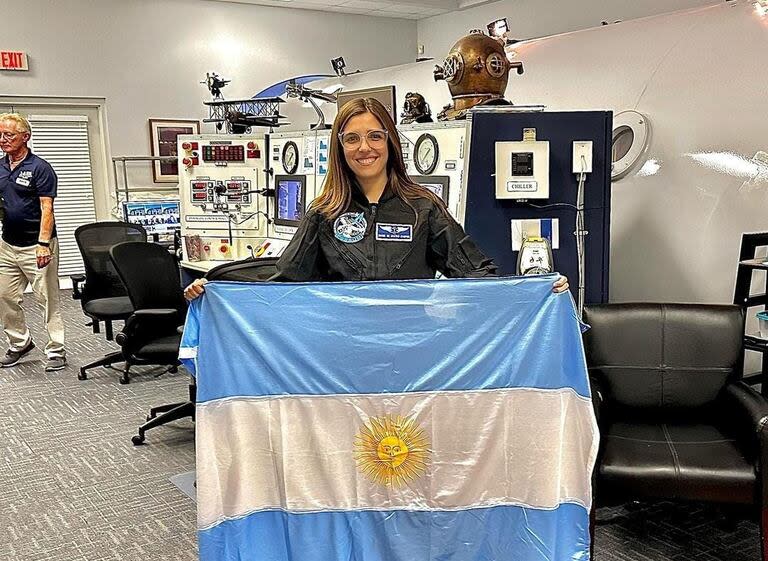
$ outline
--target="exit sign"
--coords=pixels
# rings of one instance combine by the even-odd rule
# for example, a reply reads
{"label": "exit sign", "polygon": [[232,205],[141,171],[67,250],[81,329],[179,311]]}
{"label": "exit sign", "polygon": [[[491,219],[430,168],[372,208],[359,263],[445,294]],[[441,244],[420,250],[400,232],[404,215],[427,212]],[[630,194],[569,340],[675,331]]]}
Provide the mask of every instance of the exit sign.
{"label": "exit sign", "polygon": [[13,51],[0,51],[0,70],[7,70],[28,71],[28,62],[26,53]]}

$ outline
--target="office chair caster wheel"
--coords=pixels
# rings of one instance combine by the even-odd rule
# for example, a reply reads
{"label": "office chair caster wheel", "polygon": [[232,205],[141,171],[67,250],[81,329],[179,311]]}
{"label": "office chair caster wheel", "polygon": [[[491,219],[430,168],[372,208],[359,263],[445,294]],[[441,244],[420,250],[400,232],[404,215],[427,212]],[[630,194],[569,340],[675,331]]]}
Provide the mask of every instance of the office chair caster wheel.
{"label": "office chair caster wheel", "polygon": [[140,435],[134,435],[131,440],[134,446],[138,446],[143,444],[145,440],[145,438],[143,434],[138,434]]}
{"label": "office chair caster wheel", "polygon": [[122,373],[119,380],[120,384],[128,384],[130,381],[130,379],[127,373]]}
{"label": "office chair caster wheel", "polygon": [[78,377],[78,380],[87,380],[87,374],[85,370],[84,369],[80,369],[80,371],[77,377]]}

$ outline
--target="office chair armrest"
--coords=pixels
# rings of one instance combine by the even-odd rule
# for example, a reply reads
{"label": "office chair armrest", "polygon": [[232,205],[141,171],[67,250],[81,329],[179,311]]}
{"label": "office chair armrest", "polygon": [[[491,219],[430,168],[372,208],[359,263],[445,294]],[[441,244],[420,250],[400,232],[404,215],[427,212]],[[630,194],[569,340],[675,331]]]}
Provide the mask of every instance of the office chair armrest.
{"label": "office chair armrest", "polygon": [[81,300],[83,294],[82,289],[80,285],[85,282],[86,278],[85,275],[80,274],[78,275],[69,275],[72,283],[73,299],[77,300]]}
{"label": "office chair armrest", "polygon": [[178,310],[171,308],[164,309],[147,309],[135,310],[132,315],[138,318],[150,320],[156,319],[158,320],[174,318],[178,318]]}
{"label": "office chair armrest", "polygon": [[126,321],[123,330],[115,338],[115,342],[124,347],[131,347],[144,341],[151,340],[159,336],[163,336],[175,333],[177,328],[183,321],[176,309],[144,309],[135,311]]}

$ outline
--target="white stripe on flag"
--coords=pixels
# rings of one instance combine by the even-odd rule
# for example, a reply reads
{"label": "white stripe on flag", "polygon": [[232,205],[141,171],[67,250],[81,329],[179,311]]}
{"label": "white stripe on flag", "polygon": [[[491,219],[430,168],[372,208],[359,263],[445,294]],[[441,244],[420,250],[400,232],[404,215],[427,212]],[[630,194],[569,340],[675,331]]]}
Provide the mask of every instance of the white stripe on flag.
{"label": "white stripe on flag", "polygon": [[[222,521],[266,509],[281,509],[293,512],[313,512],[335,510],[452,510],[514,504],[552,510],[565,501],[591,507],[590,475],[597,451],[597,431],[591,401],[570,390],[513,389],[387,394],[232,398],[199,404],[196,412],[198,521],[201,530]],[[366,448],[358,436],[371,418],[383,419],[386,415],[411,417],[426,439],[425,470],[402,486],[378,484],[365,475],[358,464],[377,462],[375,445],[368,458],[359,456]],[[415,459],[419,456],[414,450],[402,464]]]}

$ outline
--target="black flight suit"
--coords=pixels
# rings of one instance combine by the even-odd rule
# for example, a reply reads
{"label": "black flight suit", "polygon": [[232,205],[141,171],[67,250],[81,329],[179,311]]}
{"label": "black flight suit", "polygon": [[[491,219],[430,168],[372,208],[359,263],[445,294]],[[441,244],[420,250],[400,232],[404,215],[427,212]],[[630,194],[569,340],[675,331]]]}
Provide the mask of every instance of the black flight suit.
{"label": "black flight suit", "polygon": [[[353,243],[346,243],[335,236],[334,221],[311,209],[302,221],[294,237],[277,263],[278,273],[270,280],[295,282],[310,281],[354,281],[400,279],[433,279],[437,270],[448,277],[472,277],[495,276],[496,268],[491,259],[484,255],[456,221],[429,199],[421,198],[409,201],[413,209],[387,187],[377,203],[369,203],[358,187],[353,187],[353,201],[345,213],[363,213],[367,226],[363,238]],[[406,233],[409,240],[376,238],[378,225]],[[419,213],[417,222],[413,208]]]}

